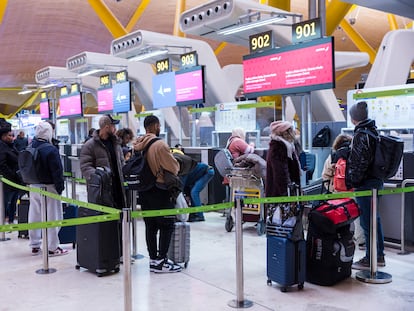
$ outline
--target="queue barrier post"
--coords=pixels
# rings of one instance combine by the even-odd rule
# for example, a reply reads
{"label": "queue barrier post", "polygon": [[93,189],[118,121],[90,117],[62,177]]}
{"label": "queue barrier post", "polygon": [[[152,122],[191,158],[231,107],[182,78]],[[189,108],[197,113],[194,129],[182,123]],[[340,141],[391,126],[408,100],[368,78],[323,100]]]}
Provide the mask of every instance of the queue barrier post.
{"label": "queue barrier post", "polygon": [[380,284],[390,283],[392,280],[392,276],[386,272],[377,271],[377,223],[378,189],[372,189],[371,209],[370,219],[371,217],[370,226],[370,270],[362,270],[356,273],[356,279],[363,282],[367,283]]}
{"label": "queue barrier post", "polygon": [[[43,268],[36,270],[37,275],[38,274],[50,274],[56,272],[56,269],[52,268],[49,268],[48,246],[48,237],[47,228],[45,227],[40,230],[42,230],[42,234],[43,256]],[[44,186],[43,185],[40,189],[42,190],[41,197],[41,221],[46,223],[47,219],[47,197],[42,193],[48,189]]]}
{"label": "queue barrier post", "polygon": [[131,209],[127,208],[124,208],[122,214],[122,224],[123,258],[124,262],[123,263],[124,273],[123,277],[124,283],[124,311],[132,311],[132,289],[131,266],[131,245],[130,236],[131,232],[130,228],[131,220]]}
{"label": "queue barrier post", "polygon": [[252,306],[253,302],[249,300],[244,300],[244,288],[243,255],[243,246],[242,223],[242,209],[243,201],[239,198],[235,198],[235,226],[236,248],[236,290],[237,300],[232,300],[227,304],[231,307],[236,308],[248,308]]}
{"label": "queue barrier post", "polygon": [[[132,258],[137,259],[141,259],[145,257],[141,254],[138,254],[137,249],[137,220],[136,218],[131,220],[132,224],[131,222],[132,238]],[[137,199],[138,191],[136,190],[130,190],[131,200],[131,210],[136,212],[137,208]]]}
{"label": "queue barrier post", "polygon": [[[0,225],[4,225],[5,215],[4,197],[4,193],[3,191],[4,185],[2,181],[0,181]],[[6,238],[5,233],[6,232],[1,232],[0,235],[0,241],[6,241],[10,240],[10,238]],[[3,176],[0,176],[0,180],[2,177]]]}

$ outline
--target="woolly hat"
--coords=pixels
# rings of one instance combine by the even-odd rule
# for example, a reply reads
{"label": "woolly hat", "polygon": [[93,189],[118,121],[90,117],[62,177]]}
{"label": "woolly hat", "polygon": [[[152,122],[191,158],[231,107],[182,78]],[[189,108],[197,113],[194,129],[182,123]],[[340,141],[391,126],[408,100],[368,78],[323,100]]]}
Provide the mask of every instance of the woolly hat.
{"label": "woolly hat", "polygon": [[361,101],[351,107],[349,112],[352,119],[355,121],[359,122],[367,119],[368,117],[368,111],[367,104],[365,101]]}
{"label": "woolly hat", "polygon": [[284,121],[278,120],[280,121],[275,121],[270,124],[271,134],[274,135],[280,136],[282,133],[293,127],[293,125],[288,121]]}
{"label": "woolly hat", "polygon": [[36,138],[41,139],[48,140],[46,141],[51,142],[52,141],[53,131],[51,124],[47,122],[42,122],[38,124],[35,129],[35,134]]}

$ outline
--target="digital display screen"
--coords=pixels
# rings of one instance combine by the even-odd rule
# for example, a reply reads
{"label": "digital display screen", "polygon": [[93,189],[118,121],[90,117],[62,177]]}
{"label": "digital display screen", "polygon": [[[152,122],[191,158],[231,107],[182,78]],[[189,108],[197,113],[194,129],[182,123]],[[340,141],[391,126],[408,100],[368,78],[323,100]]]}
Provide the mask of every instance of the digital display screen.
{"label": "digital display screen", "polygon": [[176,92],[176,101],[177,105],[188,105],[199,104],[204,103],[204,73],[203,66],[190,67],[190,68],[178,71],[175,72]]}
{"label": "digital display screen", "polygon": [[112,112],[113,108],[113,92],[112,88],[107,88],[105,89],[99,89],[97,92],[97,97],[98,111],[99,113],[106,112]]}
{"label": "digital display screen", "polygon": [[168,72],[162,74],[154,75],[152,81],[153,103],[153,108],[160,108],[171,107],[176,105],[176,97],[175,72]]}
{"label": "digital display screen", "polygon": [[40,106],[39,111],[40,109],[40,116],[42,120],[45,120],[50,119],[50,112],[49,103],[47,99],[46,101],[42,101],[40,102]]}
{"label": "digital display screen", "polygon": [[80,116],[82,116],[82,95],[81,93],[77,93],[77,94],[66,96],[59,99],[60,110],[59,117]]}
{"label": "digital display screen", "polygon": [[290,94],[306,92],[322,89],[335,88],[335,81],[334,50],[333,37],[325,37],[327,38],[318,39],[299,44],[292,45],[266,51],[259,54],[248,55],[243,57],[244,89],[245,96],[249,98],[254,98],[260,96],[279,94]]}
{"label": "digital display screen", "polygon": [[120,113],[129,112],[131,109],[131,86],[129,81],[118,83],[117,83],[113,85],[113,112],[116,113]]}

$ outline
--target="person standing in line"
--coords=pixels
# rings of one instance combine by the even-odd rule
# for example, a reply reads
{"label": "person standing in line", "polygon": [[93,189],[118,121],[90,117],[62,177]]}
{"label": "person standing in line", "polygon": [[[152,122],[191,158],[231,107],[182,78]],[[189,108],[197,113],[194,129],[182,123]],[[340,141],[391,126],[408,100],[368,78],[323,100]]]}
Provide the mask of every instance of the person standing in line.
{"label": "person standing in line", "polygon": [[[35,129],[35,137],[32,142],[32,146],[36,148],[44,144],[49,145],[39,150],[39,168],[37,172],[40,184],[31,184],[30,186],[35,188],[46,187],[46,191],[60,195],[64,189],[63,169],[58,149],[51,144],[53,135],[53,129],[49,122],[40,122]],[[47,247],[49,256],[55,256],[64,255],[69,252],[59,247],[59,239],[58,234],[61,227],[47,228],[48,238],[48,243]],[[41,221],[42,197],[40,193],[36,192],[30,192],[30,205],[28,219],[29,223]],[[63,213],[61,201],[46,196],[47,206],[47,220],[52,221],[63,220]],[[30,246],[32,250],[32,255],[37,255],[40,253],[41,239],[41,230],[29,230]]]}
{"label": "person standing in line", "polygon": [[132,154],[132,148],[129,146],[128,145],[134,137],[134,135],[131,129],[127,128],[122,128],[116,132],[116,136],[118,136],[119,137],[121,141],[121,145],[125,161],[129,159]]}
{"label": "person standing in line", "polygon": [[120,139],[115,134],[116,129],[115,125],[121,121],[113,119],[109,114],[102,116],[99,120],[99,130],[94,131],[92,138],[87,141],[82,147],[80,154],[80,166],[82,174],[87,182],[98,167],[102,167],[109,168],[112,174],[112,187],[113,207],[119,209],[126,207],[126,200],[125,189],[123,185],[124,181],[122,171],[122,167],[124,164],[124,159],[121,147]]}
{"label": "person standing in line", "polygon": [[[375,138],[363,132],[365,130],[369,131],[378,136],[375,124],[375,120],[368,119],[368,110],[366,101],[362,101],[357,103],[350,108],[350,115],[352,123],[355,125],[353,140],[352,139],[350,154],[347,161],[346,172],[346,185],[348,189],[354,188],[354,191],[360,191],[376,189],[380,190],[383,189],[383,181],[371,175],[371,167],[374,161],[375,149],[376,143]],[[358,261],[353,263],[352,268],[360,270],[370,270],[370,246],[371,206],[372,196],[365,196],[363,197],[357,197],[356,200],[361,210],[360,223],[364,232],[366,248],[366,255]],[[385,266],[384,251],[384,239],[381,222],[380,215],[378,212],[377,217],[377,264],[380,268]]]}
{"label": "person standing in line", "polygon": [[[0,131],[0,175],[9,180],[15,183],[22,184],[22,181],[20,177],[17,172],[18,170],[18,151],[13,145],[13,137],[10,123],[6,122],[1,124]],[[3,183],[3,193],[5,213],[6,218],[5,223],[13,224],[15,216],[16,210],[16,206],[20,191],[13,187]]]}
{"label": "person standing in line", "polygon": [[300,164],[295,149],[295,132],[291,123],[287,121],[275,121],[270,124],[271,133],[270,135],[269,150],[267,156],[267,160],[265,188],[266,197],[286,196],[288,194],[287,189],[289,184],[294,183],[299,186],[300,184]]}
{"label": "person standing in line", "polygon": [[28,140],[26,136],[25,138],[25,134],[24,131],[20,131],[15,140],[14,141],[14,145],[18,152],[19,151],[24,150],[28,145]]}
{"label": "person standing in line", "polygon": [[[146,191],[139,193],[141,206],[142,210],[154,210],[174,208],[174,201],[165,183],[164,174],[165,170],[176,176],[179,171],[179,164],[170,151],[169,147],[163,140],[159,139],[152,144],[146,153],[146,158],[149,166],[156,179],[156,185]],[[174,228],[175,216],[160,216],[158,217],[144,217],[147,249],[148,249],[150,260],[150,271],[157,273],[181,272],[181,266],[174,264],[167,256],[170,243]],[[144,120],[144,126],[146,133],[144,136],[137,138],[134,144],[134,150],[138,151],[142,151],[149,142],[159,137],[160,131],[160,120],[155,116],[147,116]],[[159,241],[157,246],[157,235],[159,231]]]}

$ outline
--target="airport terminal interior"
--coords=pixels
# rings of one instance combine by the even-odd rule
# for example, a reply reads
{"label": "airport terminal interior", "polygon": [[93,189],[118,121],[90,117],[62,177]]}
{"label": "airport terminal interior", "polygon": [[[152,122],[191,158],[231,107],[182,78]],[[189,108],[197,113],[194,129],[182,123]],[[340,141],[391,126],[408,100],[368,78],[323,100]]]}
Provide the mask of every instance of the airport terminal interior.
{"label": "airport terminal interior", "polygon": [[[52,121],[65,175],[65,190],[61,196],[84,203],[88,197],[80,166],[80,152],[91,128],[99,129],[99,120],[105,113],[120,121],[116,128],[131,128],[134,138],[145,134],[144,119],[150,115],[158,116],[161,127],[160,137],[170,146],[182,145],[184,152],[195,160],[215,167],[215,155],[226,146],[233,129],[244,128],[246,142],[255,147],[255,153],[266,160],[270,137],[270,122],[277,120],[287,120],[293,124],[304,155],[300,180],[303,195],[321,194],[322,169],[337,134],[353,134],[354,127],[347,108],[361,101],[367,101],[368,117],[374,119],[380,134],[396,136],[404,142],[404,152],[396,173],[384,181],[385,195],[377,202],[385,239],[385,265],[371,275],[372,281],[362,280],[354,269],[351,276],[329,287],[305,282],[285,288],[267,277],[267,238],[265,219],[267,205],[257,204],[243,220],[243,224],[235,223],[234,209],[226,205],[236,194],[245,198],[262,198],[265,190],[261,178],[243,175],[229,184],[216,168],[214,177],[201,193],[201,204],[213,207],[204,213],[205,221],[190,222],[190,258],[180,273],[150,273],[145,237],[145,224],[141,217],[134,219],[135,226],[130,238],[132,260],[125,259],[118,272],[100,276],[82,267],[78,268],[76,243],[61,244],[67,255],[52,257],[32,255],[28,238],[18,236],[19,211],[14,225],[3,226],[5,219],[0,219],[0,270],[1,296],[0,311],[47,310],[232,310],[236,308],[252,310],[414,310],[414,191],[402,193],[401,188],[414,186],[414,4],[403,0],[388,1],[384,0],[127,0],[2,0],[0,7],[0,117],[8,121],[15,136],[22,131],[29,141],[34,137],[36,125],[43,121]],[[326,127],[330,134],[326,145],[315,147],[314,136]],[[357,261],[366,254],[357,245],[353,259]],[[384,272],[386,282],[376,278]],[[307,219],[304,215],[304,229],[307,234]]]}

